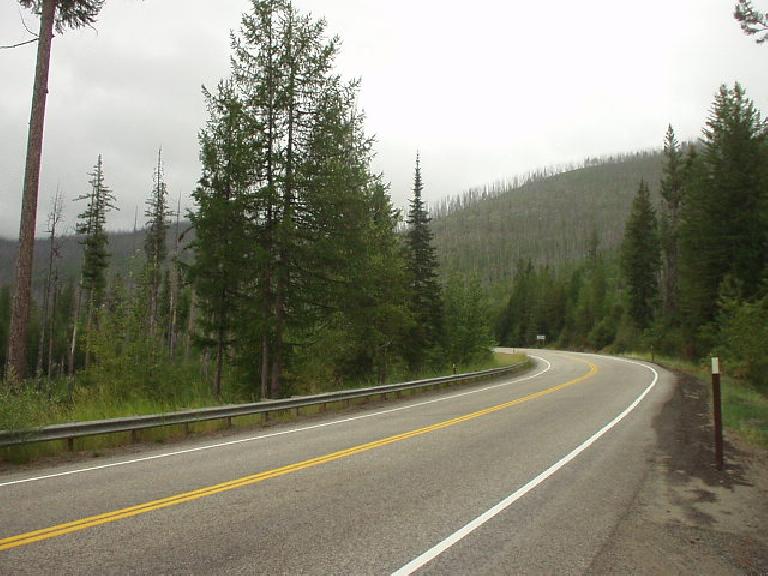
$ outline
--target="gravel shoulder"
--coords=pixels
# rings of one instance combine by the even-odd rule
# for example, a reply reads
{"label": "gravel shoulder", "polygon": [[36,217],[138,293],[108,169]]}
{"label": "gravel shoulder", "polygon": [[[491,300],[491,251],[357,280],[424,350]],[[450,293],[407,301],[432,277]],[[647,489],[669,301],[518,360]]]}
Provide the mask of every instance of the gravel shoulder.
{"label": "gravel shoulder", "polygon": [[657,434],[657,445],[649,457],[649,471],[634,500],[609,540],[592,562],[589,573],[601,574],[768,575],[768,451],[747,445],[732,435],[725,436],[725,471],[717,471],[714,465],[713,437],[706,384],[685,373],[677,373],[675,391],[653,423]]}

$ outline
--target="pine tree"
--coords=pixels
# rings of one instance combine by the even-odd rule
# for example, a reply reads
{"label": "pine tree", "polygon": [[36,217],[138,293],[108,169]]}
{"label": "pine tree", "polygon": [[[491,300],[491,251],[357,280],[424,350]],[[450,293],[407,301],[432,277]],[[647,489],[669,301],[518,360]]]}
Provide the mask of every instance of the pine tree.
{"label": "pine tree", "polygon": [[679,261],[679,237],[681,204],[683,199],[684,169],[682,154],[671,124],[667,131],[664,143],[664,160],[663,175],[661,183],[661,194],[663,201],[661,231],[661,239],[663,251],[663,298],[665,313],[669,318],[673,318],[677,315],[678,305]]}
{"label": "pine tree", "polygon": [[467,282],[457,277],[452,277],[447,283],[445,291],[445,347],[448,359],[453,364],[459,366],[485,360],[491,355],[491,348],[495,342],[491,332],[488,303],[478,280],[474,278]]}
{"label": "pine tree", "polygon": [[411,336],[411,340],[407,354],[412,368],[416,368],[424,364],[426,352],[440,343],[443,327],[443,306],[438,278],[438,263],[433,243],[433,236],[430,226],[431,219],[422,196],[423,186],[419,154],[417,154],[414,178],[413,194],[406,222],[409,226],[407,234],[407,257],[410,287],[410,308],[415,324]]}
{"label": "pine tree", "polygon": [[[239,33],[233,35],[232,77],[214,95],[206,93],[211,119],[201,135],[203,171],[192,221],[196,229],[195,260],[189,271],[202,314],[198,323],[205,333],[204,343],[217,349],[217,373],[229,355],[239,377],[260,385],[261,397],[280,397],[293,385],[283,377],[304,351],[329,340],[329,334],[345,332],[346,341],[335,349],[339,354],[339,374],[353,364],[381,369],[387,363],[383,349],[400,347],[398,332],[405,321],[393,302],[404,299],[398,269],[402,262],[394,229],[397,219],[390,212],[385,186],[370,173],[372,139],[365,137],[356,104],[357,83],[346,84],[332,71],[339,40],[325,37],[325,23],[298,13],[287,0],[254,1],[250,12],[244,15]],[[390,319],[378,315],[385,309],[393,313]],[[368,312],[368,325],[356,305]],[[375,281],[383,285],[367,292]]]}
{"label": "pine tree", "polygon": [[301,277],[306,275],[300,257],[304,246],[306,170],[312,138],[321,116],[323,98],[335,80],[330,72],[337,49],[337,39],[324,40],[325,23],[297,13],[290,2],[280,0],[253,1],[253,12],[244,15],[240,34],[233,38],[233,84],[255,129],[251,144],[254,154],[251,169],[253,180],[247,208],[251,218],[251,235],[263,251],[258,293],[253,295],[255,307],[261,308],[260,319],[253,323],[261,341],[261,385],[263,395],[282,396],[282,374],[290,352],[286,344],[286,334],[302,316],[292,313],[301,306]]}
{"label": "pine tree", "polygon": [[235,95],[231,84],[221,81],[216,93],[205,92],[210,119],[200,134],[202,173],[198,186],[193,195],[197,209],[189,214],[190,221],[195,230],[195,238],[191,246],[194,250],[194,262],[186,269],[195,290],[195,299],[203,313],[198,323],[204,331],[200,339],[205,346],[214,345],[216,350],[216,366],[212,389],[215,396],[220,397],[225,356],[232,341],[232,324],[242,310],[240,295],[253,264],[257,247],[251,242],[245,208],[252,160],[250,146],[252,130],[242,105]]}
{"label": "pine tree", "polygon": [[[108,237],[105,230],[106,214],[111,210],[116,209],[114,193],[105,186],[102,157],[100,153],[92,171],[90,180],[91,190],[86,194],[81,195],[76,199],[87,201],[85,210],[79,215],[79,221],[76,226],[77,233],[83,235],[83,262],[81,270],[81,291],[85,291],[88,297],[86,312],[86,338],[90,337],[96,308],[101,304],[106,286],[106,270],[109,264]],[[72,349],[76,347],[76,325],[79,318],[75,317],[73,327]],[[89,348],[86,346],[86,368],[90,361]]]}
{"label": "pine tree", "polygon": [[622,265],[622,272],[627,288],[629,315],[640,329],[646,328],[652,321],[658,293],[658,275],[660,264],[660,249],[655,211],[651,205],[649,188],[645,182],[641,181],[625,227],[625,234],[621,249]]}
{"label": "pine tree", "polygon": [[723,85],[716,97],[704,133],[703,151],[690,157],[687,163],[685,198],[681,215],[681,297],[692,339],[698,327],[715,319],[720,287],[726,277],[741,291],[741,296],[749,299],[759,292],[768,259],[768,219],[766,215],[768,180],[766,173],[766,133],[762,118],[737,82],[732,90]]}
{"label": "pine tree", "polygon": [[761,44],[768,40],[768,15],[753,8],[751,0],[737,0],[734,12],[734,18],[740,22],[740,26],[743,32],[748,36],[757,35],[756,42]]}

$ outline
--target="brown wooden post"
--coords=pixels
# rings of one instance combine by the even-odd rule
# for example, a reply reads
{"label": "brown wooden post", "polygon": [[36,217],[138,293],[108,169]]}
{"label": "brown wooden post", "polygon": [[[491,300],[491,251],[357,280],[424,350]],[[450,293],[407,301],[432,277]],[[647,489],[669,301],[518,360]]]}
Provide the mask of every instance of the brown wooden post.
{"label": "brown wooden post", "polygon": [[721,386],[719,359],[718,357],[712,357],[712,386],[713,406],[715,445],[715,462],[717,470],[723,470],[724,465],[723,448],[722,415]]}

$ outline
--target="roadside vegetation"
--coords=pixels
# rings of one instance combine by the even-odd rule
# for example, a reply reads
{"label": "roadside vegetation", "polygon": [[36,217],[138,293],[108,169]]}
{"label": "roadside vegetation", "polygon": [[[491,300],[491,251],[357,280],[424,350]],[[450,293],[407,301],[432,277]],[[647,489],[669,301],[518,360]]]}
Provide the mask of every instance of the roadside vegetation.
{"label": "roadside vegetation", "polygon": [[[151,393],[139,388],[133,389],[123,389],[103,383],[79,382],[75,385],[72,400],[68,396],[68,384],[67,380],[55,381],[44,389],[30,387],[18,392],[0,391],[0,430],[14,430],[65,422],[95,420],[125,416],[155,414],[177,410],[199,408],[218,404],[243,403],[258,401],[258,397],[248,393],[247,389],[236,389],[234,375],[225,374],[225,394],[219,399],[211,394],[210,384],[201,379],[197,364],[176,367],[176,373],[165,373],[166,380],[171,383],[164,390],[156,389]],[[505,354],[494,352],[487,357],[456,365],[456,373],[463,373],[507,366],[527,360],[523,354]],[[411,380],[436,377],[451,374],[453,366],[442,369],[425,369],[416,373],[406,371],[392,374],[386,383],[391,384]],[[356,388],[377,385],[379,380],[373,379],[345,382],[345,388]],[[339,388],[314,386],[305,391],[301,395],[321,392]]]}
{"label": "roadside vegetation", "polygon": [[[253,397],[238,396],[233,393],[223,399],[212,396],[208,383],[195,378],[196,366],[190,365],[189,380],[182,379],[180,374],[175,382],[186,382],[187,386],[178,384],[169,389],[166,397],[139,395],[118,400],[119,396],[113,389],[94,388],[90,385],[76,386],[74,398],[70,400],[67,395],[67,381],[60,382],[58,387],[50,387],[46,391],[30,388],[14,393],[0,390],[0,429],[13,430],[64,422],[94,420],[125,416],[152,414],[176,410],[205,407],[221,403],[237,403],[254,401]],[[0,447],[0,460],[16,464],[26,463],[44,457],[65,454],[72,451],[88,453],[97,458],[110,449],[139,441],[161,443],[185,437],[191,434],[210,434],[230,427],[222,420],[211,421],[142,430],[133,435],[129,433],[118,433],[76,439],[70,447],[65,441],[53,441],[6,447]],[[522,370],[531,362],[525,355],[494,352],[484,359],[455,366],[457,373],[471,372],[520,364]],[[251,428],[266,425],[260,414],[233,418],[231,424],[234,428]],[[429,378],[451,374],[442,370],[432,369],[409,375],[413,379]],[[269,422],[278,422],[292,419],[297,416],[290,410],[272,415]],[[348,384],[353,388],[377,384],[377,380]],[[302,408],[302,415],[312,415],[318,411],[317,407]],[[390,383],[403,381],[396,374]],[[347,407],[340,403],[339,410]]]}
{"label": "roadside vegetation", "polygon": [[[760,390],[756,388],[746,379],[729,375],[729,367],[721,365],[725,373],[721,376],[723,420],[724,426],[749,443],[768,448],[768,396]],[[696,362],[675,357],[654,355],[653,360],[661,366],[690,374],[702,381],[706,392],[711,398],[711,379],[709,358]],[[650,353],[629,353],[628,356],[648,361],[652,358]]]}
{"label": "roadside vegetation", "polygon": [[334,69],[341,42],[326,33],[325,22],[297,11],[289,0],[254,0],[232,37],[232,71],[215,86],[202,89],[209,116],[199,135],[202,171],[194,195],[195,207],[185,215],[168,199],[162,150],[157,151],[140,234],[119,237],[120,254],[113,254],[107,225],[119,191],[109,187],[109,164],[94,150],[94,166],[78,198],[83,208],[76,224],[80,263],[62,262],[62,240],[60,211],[49,214],[49,233],[33,292],[35,296],[23,347],[9,335],[12,286],[0,286],[0,361],[6,368],[0,398],[0,428],[22,428],[46,423],[149,413],[221,403],[286,397],[402,380],[496,365],[491,350],[494,343],[487,295],[469,274],[441,281],[430,219],[424,199],[420,157],[416,156],[411,203],[405,214],[392,208],[387,183],[370,168],[374,150],[357,103],[358,82],[345,82]]}

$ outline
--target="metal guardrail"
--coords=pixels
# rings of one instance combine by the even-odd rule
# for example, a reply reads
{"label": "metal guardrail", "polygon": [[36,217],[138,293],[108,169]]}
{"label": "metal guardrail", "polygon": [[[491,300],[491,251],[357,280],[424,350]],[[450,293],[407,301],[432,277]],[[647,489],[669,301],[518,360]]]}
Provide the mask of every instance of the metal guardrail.
{"label": "metal guardrail", "polygon": [[71,449],[75,438],[124,432],[131,432],[135,437],[138,430],[222,419],[227,419],[229,426],[233,417],[262,414],[292,410],[314,405],[327,405],[332,403],[361,398],[380,396],[384,399],[387,394],[397,393],[407,390],[434,388],[447,384],[468,382],[499,375],[518,370],[528,364],[524,361],[503,367],[468,373],[387,385],[324,393],[315,395],[237,405],[229,405],[171,412],[154,415],[128,417],[91,421],[56,424],[38,428],[14,431],[0,430],[0,447],[26,444],[57,440],[67,440]]}

